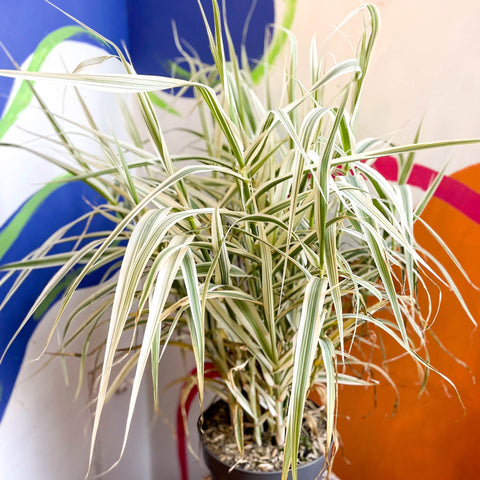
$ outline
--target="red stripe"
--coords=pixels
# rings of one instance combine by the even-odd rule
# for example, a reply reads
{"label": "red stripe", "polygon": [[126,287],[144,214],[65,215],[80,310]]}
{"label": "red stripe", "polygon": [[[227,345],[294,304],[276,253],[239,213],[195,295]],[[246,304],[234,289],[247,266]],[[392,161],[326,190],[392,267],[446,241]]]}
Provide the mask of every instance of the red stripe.
{"label": "red stripe", "polygon": [[[445,202],[475,222],[480,224],[480,194],[463,183],[445,175],[434,194],[435,197]],[[438,174],[435,170],[421,165],[414,165],[411,173],[406,183],[426,191]],[[374,164],[374,168],[386,178],[391,181],[397,181],[398,177],[398,166],[395,157],[379,157]]]}
{"label": "red stripe", "polygon": [[[182,407],[182,398],[189,382],[185,382],[182,387],[178,404],[177,413],[177,451],[182,480],[188,480],[188,469],[186,441],[187,436],[185,427],[192,402],[198,393],[198,387],[196,384],[190,389],[183,410]],[[205,378],[217,378],[220,376],[212,363],[207,362],[205,365]],[[196,367],[190,372],[190,376],[196,376],[197,372]]]}

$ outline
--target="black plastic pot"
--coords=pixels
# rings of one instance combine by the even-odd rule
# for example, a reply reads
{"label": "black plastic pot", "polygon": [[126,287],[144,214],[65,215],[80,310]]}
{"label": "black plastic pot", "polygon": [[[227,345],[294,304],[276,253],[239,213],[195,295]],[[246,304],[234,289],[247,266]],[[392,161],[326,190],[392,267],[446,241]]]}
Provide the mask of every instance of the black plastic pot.
{"label": "black plastic pot", "polygon": [[[224,463],[211,453],[202,442],[202,448],[204,461],[211,473],[211,480],[281,480],[282,471],[262,472],[249,471],[236,468],[229,472],[230,467]],[[313,480],[321,478],[320,474],[324,465],[324,458],[323,456],[310,463],[297,468],[297,480]],[[292,479],[291,473],[289,473],[288,480]]]}
{"label": "black plastic pot", "polygon": [[[245,470],[239,468],[235,468],[231,471],[229,471],[231,467],[223,462],[216,456],[209,451],[202,439],[200,424],[200,419],[198,425],[199,434],[204,462],[211,473],[211,480],[281,480],[282,472],[278,471],[265,472]],[[312,462],[298,467],[297,472],[297,480],[319,480],[323,477],[320,475],[324,468],[325,458],[322,456]],[[208,408],[204,415],[208,416],[209,410],[215,407],[215,403]],[[291,471],[288,476],[288,480],[292,480]]]}

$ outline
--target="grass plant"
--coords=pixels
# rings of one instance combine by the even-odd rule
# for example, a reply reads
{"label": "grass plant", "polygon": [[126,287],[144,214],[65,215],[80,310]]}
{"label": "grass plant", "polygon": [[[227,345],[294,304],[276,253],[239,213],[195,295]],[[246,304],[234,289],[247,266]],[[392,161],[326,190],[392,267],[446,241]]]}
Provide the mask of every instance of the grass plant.
{"label": "grass plant", "polygon": [[[210,388],[229,404],[240,453],[243,447],[243,418],[254,424],[257,442],[264,430],[272,431],[278,445],[284,445],[284,479],[290,467],[296,479],[298,443],[305,402],[312,389],[323,390],[327,420],[327,451],[335,437],[338,384],[367,385],[370,380],[346,374],[345,366],[362,363],[352,353],[352,345],[361,345],[366,326],[389,336],[424,370],[435,370],[427,361],[425,336],[432,318],[420,312],[417,294],[427,278],[450,285],[468,314],[468,308],[446,270],[416,242],[413,229],[425,202],[414,207],[408,185],[388,183],[372,166],[376,157],[397,155],[402,179],[415,151],[478,142],[474,140],[421,143],[400,146],[372,138],[360,139],[355,135],[361,96],[379,23],[377,8],[368,4],[354,13],[365,17],[365,31],[359,43],[357,57],[329,67],[311,43],[309,84],[298,81],[294,37],[288,32],[290,49],[281,98],[277,104],[268,93],[269,74],[256,86],[247,60],[237,57],[215,0],[213,28],[206,26],[215,65],[203,65],[196,58],[186,57],[192,78],[183,80],[137,74],[122,50],[83,25],[109,47],[123,64],[126,74],[96,75],[80,70],[74,73],[0,72],[24,80],[57,82],[79,89],[87,87],[134,96],[139,115],[122,108],[131,141],[120,140],[99,129],[85,105],[87,122],[82,131],[99,146],[100,153],[92,155],[77,145],[64,123],[42,103],[42,108],[57,133],[51,140],[62,153],[62,157],[44,156],[67,171],[69,181],[81,179],[105,197],[105,206],[92,210],[91,216],[105,215],[115,223],[114,228],[91,239],[80,235],[81,248],[53,257],[45,245],[22,262],[2,267],[18,277],[12,291],[19,288],[32,268],[59,267],[31,309],[21,328],[76,265],[82,267],[64,294],[49,340],[59,330],[66,349],[75,337],[85,338],[81,364],[92,351],[88,341],[96,327],[107,317],[108,332],[101,346],[103,352],[91,446],[93,451],[105,403],[129,372],[133,370],[133,385],[126,423],[124,449],[142,378],[150,368],[157,396],[159,364],[168,345],[179,342],[194,353],[201,405],[205,388]],[[193,87],[200,129],[183,132],[185,143],[194,146],[181,155],[171,152],[148,92]],[[85,275],[112,262],[119,267],[118,275],[107,281],[73,312],[80,318],[89,304],[96,302],[102,305],[72,329],[72,318],[61,319]],[[221,376],[217,379],[204,379],[204,362],[211,362]],[[51,238],[49,245],[62,241],[62,230]],[[131,348],[121,348],[126,339]],[[423,200],[432,195],[434,184]]]}

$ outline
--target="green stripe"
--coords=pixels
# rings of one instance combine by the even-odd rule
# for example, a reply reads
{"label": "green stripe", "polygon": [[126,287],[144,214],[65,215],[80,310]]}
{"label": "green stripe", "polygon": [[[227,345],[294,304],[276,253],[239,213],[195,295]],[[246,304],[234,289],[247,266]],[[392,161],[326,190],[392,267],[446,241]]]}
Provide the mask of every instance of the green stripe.
{"label": "green stripe", "polygon": [[0,261],[4,255],[15,241],[27,223],[41,204],[55,189],[59,188],[60,185],[53,183],[45,186],[30,198],[23,206],[4,230],[0,234]]}
{"label": "green stripe", "polygon": [[152,92],[148,92],[147,94],[153,104],[158,107],[168,112],[178,116],[181,116],[179,112],[172,107],[165,101],[159,97],[159,96]]}
{"label": "green stripe", "polygon": [[[254,83],[258,83],[264,75],[266,68],[272,65],[280,52],[287,38],[287,33],[282,30],[278,29],[275,33],[274,39],[272,44],[268,51],[266,56],[260,64],[251,72],[251,76]],[[297,0],[286,0],[286,10],[281,24],[284,29],[289,30],[292,26],[295,14]]]}
{"label": "green stripe", "polygon": [[60,293],[69,286],[76,277],[76,272],[72,271],[64,278],[59,283],[55,285],[35,311],[32,317],[36,321],[40,320],[47,311],[53,304],[57,299]]}
{"label": "green stripe", "polygon": [[[42,40],[33,53],[32,58],[28,67],[27,71],[39,71],[46,58],[53,49],[62,42],[80,33],[86,33],[82,27],[74,26],[67,26],[58,29],[49,34]],[[13,101],[6,112],[0,120],[0,140],[15,122],[20,114],[29,104],[33,97],[33,92],[27,82],[23,81],[22,82]]]}

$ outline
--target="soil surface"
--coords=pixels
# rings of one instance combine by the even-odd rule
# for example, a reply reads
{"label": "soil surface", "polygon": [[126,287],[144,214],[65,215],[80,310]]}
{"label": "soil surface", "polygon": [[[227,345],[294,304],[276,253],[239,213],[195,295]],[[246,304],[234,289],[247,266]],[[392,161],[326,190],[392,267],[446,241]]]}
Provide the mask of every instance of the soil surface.
{"label": "soil surface", "polygon": [[[253,428],[248,426],[248,420],[244,419],[244,456],[240,455],[235,439],[233,429],[230,423],[229,405],[222,401],[218,401],[205,412],[202,425],[203,439],[205,445],[209,451],[227,465],[245,470],[266,472],[278,470],[282,470],[283,460],[283,447],[276,446],[274,437],[266,431],[262,436],[262,445],[258,446],[253,437]],[[298,461],[299,466],[317,459],[325,453],[326,434],[325,429],[325,412],[324,407],[319,407],[309,400],[306,405],[301,433]]]}

